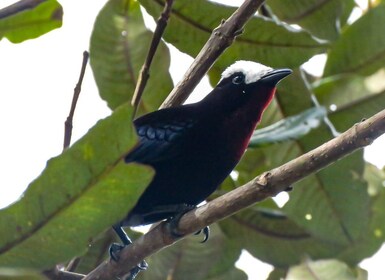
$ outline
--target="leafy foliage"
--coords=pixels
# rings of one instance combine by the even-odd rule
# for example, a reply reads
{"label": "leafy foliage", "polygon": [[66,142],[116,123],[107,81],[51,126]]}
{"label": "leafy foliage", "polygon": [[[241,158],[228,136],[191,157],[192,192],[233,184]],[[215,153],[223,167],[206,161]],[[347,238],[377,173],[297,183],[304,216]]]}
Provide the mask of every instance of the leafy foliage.
{"label": "leafy foliage", "polygon": [[[109,107],[113,109],[126,102],[131,100],[132,94],[135,88],[139,71],[146,57],[152,37],[152,32],[148,31],[145,26],[143,21],[138,2],[134,1],[127,1],[113,0],[107,2],[96,19],[94,29],[91,37],[90,54],[92,68],[101,97],[108,102]],[[158,48],[151,70],[151,78],[147,84],[143,99],[141,103],[141,113],[150,112],[157,109],[171,90],[172,88],[172,82],[168,70],[170,63],[170,57],[168,49],[162,41]]]}
{"label": "leafy foliage", "polygon": [[60,262],[66,261],[85,252],[89,244],[97,235],[122,218],[133,205],[151,179],[151,172],[147,168],[134,164],[126,165],[118,160],[134,145],[136,137],[131,126],[127,123],[130,119],[132,112],[131,107],[125,106],[115,111],[112,116],[100,122],[85,136],[60,156],[49,161],[45,170],[31,185],[19,201],[7,208],[0,211],[0,231],[1,239],[0,252],[0,264],[5,267],[21,267],[41,269],[47,269]]}
{"label": "leafy foliage", "polygon": [[31,4],[32,7],[28,6],[21,10],[4,9],[0,11],[0,40],[4,37],[14,43],[19,43],[28,39],[32,39],[40,36],[54,29],[61,27],[63,12],[61,5],[55,0],[48,0],[46,1],[35,1],[36,3]]}
{"label": "leafy foliage", "polygon": [[[165,0],[110,0],[100,12],[95,22],[90,44],[91,65],[101,96],[114,111],[111,116],[100,122],[66,152],[49,161],[41,176],[32,183],[21,200],[0,212],[0,265],[12,270],[0,270],[0,276],[15,273],[12,268],[32,268],[41,270],[83,254],[78,272],[86,273],[103,260],[108,246],[113,238],[109,232],[102,234],[111,225],[129,211],[151,178],[152,172],[148,168],[131,164],[126,166],[120,160],[135,143],[135,136],[130,125],[132,111],[129,105],[140,68],[145,58],[153,34],[145,27],[140,4],[155,20],[160,16]],[[235,60],[244,59],[258,61],[274,67],[291,67],[295,72],[279,85],[275,99],[265,113],[263,120],[242,160],[235,169],[237,176],[228,177],[214,196],[244,184],[262,172],[278,166],[318,146],[361,120],[383,109],[385,102],[385,89],[374,90],[367,85],[371,74],[383,72],[385,41],[385,33],[378,27],[384,25],[385,5],[380,1],[351,24],[348,19],[355,5],[353,0],[320,1],[312,0],[268,0],[263,15],[258,14],[249,21],[243,32],[210,70],[209,77],[214,84],[224,69]],[[289,201],[280,208],[271,198],[212,226],[213,235],[204,247],[193,237],[182,241],[149,258],[150,270],[139,275],[139,279],[246,279],[245,274],[233,266],[243,249],[275,267],[268,279],[366,279],[365,273],[355,267],[363,259],[371,256],[383,245],[385,234],[385,193],[383,185],[385,172],[365,162],[362,150],[297,183],[289,194]],[[164,41],[194,57],[223,18],[227,18],[235,9],[211,1],[199,0],[193,1],[182,0],[174,2]],[[151,71],[151,76],[141,104],[141,113],[155,110],[173,87],[169,72],[170,55],[166,44],[162,42],[157,51]],[[44,16],[53,14],[29,10],[5,19],[0,19],[0,34],[15,42],[38,36],[31,28],[5,33],[5,22],[26,22],[37,15]],[[314,77],[300,67],[313,56],[321,53],[327,55],[325,70],[321,77]],[[51,4],[56,1],[45,1],[36,8]],[[315,275],[308,276],[309,266]],[[73,227],[64,226],[71,221]]]}

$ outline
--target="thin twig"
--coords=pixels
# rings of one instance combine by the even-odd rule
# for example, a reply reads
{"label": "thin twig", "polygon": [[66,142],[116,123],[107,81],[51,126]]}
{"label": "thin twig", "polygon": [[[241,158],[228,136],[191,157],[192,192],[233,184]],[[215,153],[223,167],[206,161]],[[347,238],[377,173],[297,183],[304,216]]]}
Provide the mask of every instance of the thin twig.
{"label": "thin twig", "polygon": [[264,2],[264,0],[245,0],[241,6],[226,20],[223,20],[219,27],[214,29],[210,37],[186,72],[182,80],[179,82],[166,99],[161,106],[161,108],[169,107],[181,104],[186,100],[195,87],[220,55],[224,52],[226,48],[230,46],[236,37],[242,33],[243,26],[255,13]]}
{"label": "thin twig", "polygon": [[[279,167],[264,173],[246,184],[211,201],[206,204],[187,213],[180,219],[178,233],[185,236],[193,233],[213,223],[232,215],[241,210],[285,190],[289,184],[290,185],[320,170],[353,152],[370,144],[381,135],[385,133],[385,109],[370,118],[355,125],[339,136],[329,141],[309,152]],[[117,276],[122,276],[129,272],[134,266],[147,257],[181,239],[170,233],[167,223],[163,222],[122,250],[118,262],[106,260],[94,270],[84,278],[84,280],[107,279],[113,279]]]}
{"label": "thin twig", "polygon": [[81,87],[84,76],[87,63],[88,62],[89,54],[86,50],[83,53],[83,59],[79,78],[78,82],[75,87],[71,106],[69,115],[66,120],[65,123],[64,141],[63,146],[63,150],[64,150],[69,147],[71,140],[73,124],[73,118],[77,102],[78,99],[81,91]]}
{"label": "thin twig", "polygon": [[165,4],[164,8],[160,16],[157,21],[157,25],[155,30],[153,36],[150,47],[147,54],[145,62],[142,67],[140,71],[138,79],[131,103],[134,108],[133,114],[135,115],[147,82],[149,78],[149,72],[153,58],[160,42],[165,29],[167,25],[171,10],[174,0],[167,0]]}

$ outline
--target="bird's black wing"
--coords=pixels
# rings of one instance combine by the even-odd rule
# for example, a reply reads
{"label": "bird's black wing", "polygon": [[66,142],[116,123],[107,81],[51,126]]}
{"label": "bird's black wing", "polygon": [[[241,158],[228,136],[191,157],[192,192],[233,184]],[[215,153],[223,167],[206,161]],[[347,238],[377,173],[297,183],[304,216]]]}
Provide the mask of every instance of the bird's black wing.
{"label": "bird's black wing", "polygon": [[189,135],[189,131],[194,126],[195,121],[184,107],[187,106],[182,106],[153,112],[135,120],[134,123],[139,138],[139,142],[129,154],[125,158],[125,162],[137,162],[147,164],[151,164],[177,157],[183,150],[182,144],[186,142],[183,139]]}

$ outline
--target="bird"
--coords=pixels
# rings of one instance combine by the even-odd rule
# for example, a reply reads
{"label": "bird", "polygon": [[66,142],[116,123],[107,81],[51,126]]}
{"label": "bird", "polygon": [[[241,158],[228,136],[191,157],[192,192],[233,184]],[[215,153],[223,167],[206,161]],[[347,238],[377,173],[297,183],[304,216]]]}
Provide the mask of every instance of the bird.
{"label": "bird", "polygon": [[[127,163],[134,162],[151,166],[155,171],[154,177],[137,202],[123,220],[112,227],[125,245],[120,246],[116,244],[110,248],[110,254],[112,258],[118,258],[116,252],[132,242],[122,228],[151,224],[164,220],[175,218],[194,208],[212,194],[232,171],[246,150],[252,134],[260,120],[264,111],[273,99],[278,82],[290,74],[292,70],[285,68],[274,69],[256,62],[240,60],[226,68],[214,89],[199,102],[162,109],[146,114],[133,121],[139,140],[137,144],[123,159]],[[148,265],[143,261],[132,274],[145,269]],[[206,239],[209,231],[205,231]]]}

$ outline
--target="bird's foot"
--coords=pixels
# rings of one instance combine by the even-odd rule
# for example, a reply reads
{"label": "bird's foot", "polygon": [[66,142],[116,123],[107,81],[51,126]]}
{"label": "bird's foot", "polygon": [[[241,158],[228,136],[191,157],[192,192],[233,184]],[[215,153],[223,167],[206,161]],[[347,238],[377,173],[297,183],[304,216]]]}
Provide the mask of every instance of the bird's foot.
{"label": "bird's foot", "polygon": [[202,233],[204,234],[204,237],[202,241],[201,242],[201,243],[205,243],[209,238],[210,234],[210,230],[209,226],[207,226],[202,229],[196,232],[194,235],[198,235]]}
{"label": "bird's foot", "polygon": [[[120,251],[127,246],[132,243],[132,242],[119,224],[115,226],[113,226],[113,228],[121,240],[122,240],[123,244],[114,243],[110,245],[109,252],[112,261],[118,262],[120,257]],[[134,280],[140,271],[146,270],[148,267],[147,261],[143,260],[140,263],[131,270],[129,276],[125,279],[128,280]]]}
{"label": "bird's foot", "polygon": [[[185,208],[181,211],[166,221],[169,229],[169,231],[173,237],[178,238],[183,237],[181,236],[185,236],[177,231],[179,223],[180,220],[183,215],[193,209],[197,207],[196,206],[190,205],[185,205]],[[204,238],[202,242],[201,240],[201,243],[205,243],[208,239],[210,234],[210,230],[208,226],[206,226],[206,227],[199,231],[195,233],[195,235],[199,235],[202,231],[204,235]]]}
{"label": "bird's foot", "polygon": [[[123,248],[127,246],[128,245],[117,244],[119,243],[114,243],[110,246],[109,251],[109,253],[112,260],[116,262],[119,261],[119,256],[120,252]],[[147,269],[148,267],[147,261],[143,260],[140,263],[131,270],[129,276],[125,279],[128,280],[134,280],[140,271],[143,271]]]}
{"label": "bird's foot", "polygon": [[179,210],[175,215],[168,219],[167,220],[167,226],[171,235],[176,238],[181,238],[179,237],[185,236],[177,231],[177,230],[179,223],[180,220],[183,215],[196,207],[195,205],[182,204],[177,206],[179,207],[178,210]]}
{"label": "bird's foot", "polygon": [[110,257],[113,261],[118,262],[120,257],[119,255],[121,250],[125,247],[127,246],[125,245],[116,243],[112,243],[109,249],[109,253]]}
{"label": "bird's foot", "polygon": [[124,280],[134,280],[139,273],[140,272],[145,270],[149,267],[148,266],[147,262],[143,260],[143,261],[131,270],[129,276]]}

